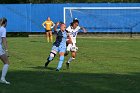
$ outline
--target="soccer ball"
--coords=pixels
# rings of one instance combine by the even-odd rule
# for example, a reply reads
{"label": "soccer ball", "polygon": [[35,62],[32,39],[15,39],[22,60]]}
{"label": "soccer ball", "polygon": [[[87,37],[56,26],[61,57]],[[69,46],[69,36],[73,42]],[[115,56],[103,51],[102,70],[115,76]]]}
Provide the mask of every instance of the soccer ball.
{"label": "soccer ball", "polygon": [[75,53],[78,49],[78,47],[74,46],[72,46],[71,49],[71,51],[75,51]]}

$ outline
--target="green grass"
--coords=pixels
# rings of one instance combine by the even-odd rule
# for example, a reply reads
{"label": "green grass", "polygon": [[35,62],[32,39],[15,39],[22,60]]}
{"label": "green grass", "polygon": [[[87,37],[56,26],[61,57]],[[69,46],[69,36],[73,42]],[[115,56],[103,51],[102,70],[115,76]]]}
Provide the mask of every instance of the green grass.
{"label": "green grass", "polygon": [[[8,38],[10,60],[11,64],[6,78],[11,82],[11,85],[0,84],[0,93],[139,93],[140,91],[140,39],[112,39],[82,38],[78,38],[77,43],[79,48],[76,60],[70,64],[71,68],[67,70],[64,62],[63,67],[60,72],[56,72],[55,69],[57,65],[58,61],[58,56],[49,64],[49,68],[47,69],[44,68],[44,64],[49,54],[51,47],[51,43],[46,42],[45,38],[37,37],[33,37],[31,38]],[[69,57],[68,55],[65,59],[65,63]],[[0,67],[1,69],[3,65],[1,62]]]}

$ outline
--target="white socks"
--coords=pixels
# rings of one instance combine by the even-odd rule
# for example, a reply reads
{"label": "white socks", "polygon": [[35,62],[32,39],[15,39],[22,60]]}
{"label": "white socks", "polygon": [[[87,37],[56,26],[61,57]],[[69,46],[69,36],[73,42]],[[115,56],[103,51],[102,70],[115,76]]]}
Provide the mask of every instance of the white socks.
{"label": "white socks", "polygon": [[72,60],[76,59],[72,57],[70,57],[68,61],[68,63],[72,62]]}
{"label": "white socks", "polygon": [[2,71],[1,80],[5,80],[5,77],[7,73],[9,65],[8,64],[4,64]]}

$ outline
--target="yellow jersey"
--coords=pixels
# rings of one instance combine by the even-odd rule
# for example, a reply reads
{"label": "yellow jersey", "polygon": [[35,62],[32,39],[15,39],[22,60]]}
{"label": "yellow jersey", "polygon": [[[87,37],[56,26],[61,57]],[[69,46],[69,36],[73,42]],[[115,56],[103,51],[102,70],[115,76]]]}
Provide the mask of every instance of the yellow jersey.
{"label": "yellow jersey", "polygon": [[54,23],[52,21],[48,21],[48,20],[44,22],[43,23],[42,25],[44,26],[45,24],[46,30],[51,30],[51,25],[52,27]]}

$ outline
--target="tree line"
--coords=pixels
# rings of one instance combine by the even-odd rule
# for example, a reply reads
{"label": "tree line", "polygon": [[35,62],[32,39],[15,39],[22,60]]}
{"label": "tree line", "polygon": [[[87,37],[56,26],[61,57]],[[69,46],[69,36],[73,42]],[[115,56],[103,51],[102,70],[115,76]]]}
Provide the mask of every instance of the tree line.
{"label": "tree line", "polygon": [[0,0],[0,3],[3,4],[17,4],[32,3],[34,4],[39,3],[139,3],[140,1],[138,0]]}

